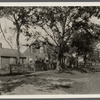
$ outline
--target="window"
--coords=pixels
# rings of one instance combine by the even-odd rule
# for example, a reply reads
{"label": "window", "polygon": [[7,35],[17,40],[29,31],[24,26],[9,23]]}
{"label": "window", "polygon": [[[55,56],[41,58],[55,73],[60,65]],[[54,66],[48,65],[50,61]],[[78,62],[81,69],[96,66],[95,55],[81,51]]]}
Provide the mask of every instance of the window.
{"label": "window", "polygon": [[30,48],[30,53],[34,53],[35,52],[35,48],[32,44]]}

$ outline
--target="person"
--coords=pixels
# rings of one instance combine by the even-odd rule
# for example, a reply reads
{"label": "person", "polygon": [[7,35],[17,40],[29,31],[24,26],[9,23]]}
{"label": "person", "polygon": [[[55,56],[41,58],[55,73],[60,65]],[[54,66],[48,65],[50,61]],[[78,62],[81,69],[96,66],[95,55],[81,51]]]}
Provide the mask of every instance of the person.
{"label": "person", "polygon": [[42,61],[43,70],[46,71],[47,71],[47,62],[44,58]]}
{"label": "person", "polygon": [[35,64],[33,60],[30,60],[30,67],[32,71],[33,69],[35,73]]}

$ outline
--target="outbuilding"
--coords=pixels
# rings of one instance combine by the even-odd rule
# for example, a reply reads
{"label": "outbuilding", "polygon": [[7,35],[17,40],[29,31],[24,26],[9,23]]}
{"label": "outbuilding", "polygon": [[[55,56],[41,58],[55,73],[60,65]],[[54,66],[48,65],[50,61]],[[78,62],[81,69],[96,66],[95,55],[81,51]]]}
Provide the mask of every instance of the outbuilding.
{"label": "outbuilding", "polygon": [[[4,69],[5,68],[10,64],[12,63],[13,64],[17,64],[18,53],[17,50],[13,49],[15,50],[11,49],[5,48],[2,48],[2,43],[0,43],[0,69]],[[20,51],[20,63],[23,64],[25,63],[26,58]]]}

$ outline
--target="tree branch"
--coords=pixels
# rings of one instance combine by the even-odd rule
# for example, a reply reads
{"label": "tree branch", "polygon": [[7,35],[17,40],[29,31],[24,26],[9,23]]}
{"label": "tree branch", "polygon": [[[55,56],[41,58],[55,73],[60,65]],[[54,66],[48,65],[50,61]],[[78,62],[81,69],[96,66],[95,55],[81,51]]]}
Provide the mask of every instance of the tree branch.
{"label": "tree branch", "polygon": [[59,30],[56,24],[54,24],[54,25],[58,31],[59,32],[57,32],[60,37],[61,37],[60,31]]}
{"label": "tree branch", "polygon": [[6,38],[1,26],[1,23],[0,25],[0,29],[2,33],[5,40],[11,48],[12,50],[13,48]]}
{"label": "tree branch", "polygon": [[40,27],[48,34],[46,35],[49,35],[51,39],[55,42],[57,46],[59,46],[55,39],[51,36],[43,26]]}
{"label": "tree branch", "polygon": [[45,24],[40,25],[42,24],[35,24],[38,26],[42,28],[46,33],[54,42],[58,47],[59,45],[56,41],[47,31],[43,26]]}
{"label": "tree branch", "polygon": [[7,19],[13,22],[15,22],[13,20],[7,17]]}

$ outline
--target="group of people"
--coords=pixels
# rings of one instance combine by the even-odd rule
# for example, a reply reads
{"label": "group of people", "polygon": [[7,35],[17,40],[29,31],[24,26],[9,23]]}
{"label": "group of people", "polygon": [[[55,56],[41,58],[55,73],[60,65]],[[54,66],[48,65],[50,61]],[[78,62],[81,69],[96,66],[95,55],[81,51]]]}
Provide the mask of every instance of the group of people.
{"label": "group of people", "polygon": [[42,70],[47,71],[49,69],[56,69],[56,61],[55,60],[53,61],[54,60],[42,59],[37,59],[37,61],[33,61],[32,59],[30,60],[29,61],[29,66],[31,70],[36,71],[36,69],[40,67]]}
{"label": "group of people", "polygon": [[29,65],[30,69],[34,71],[35,73],[36,68],[35,67],[35,63],[32,59],[29,61]]}

